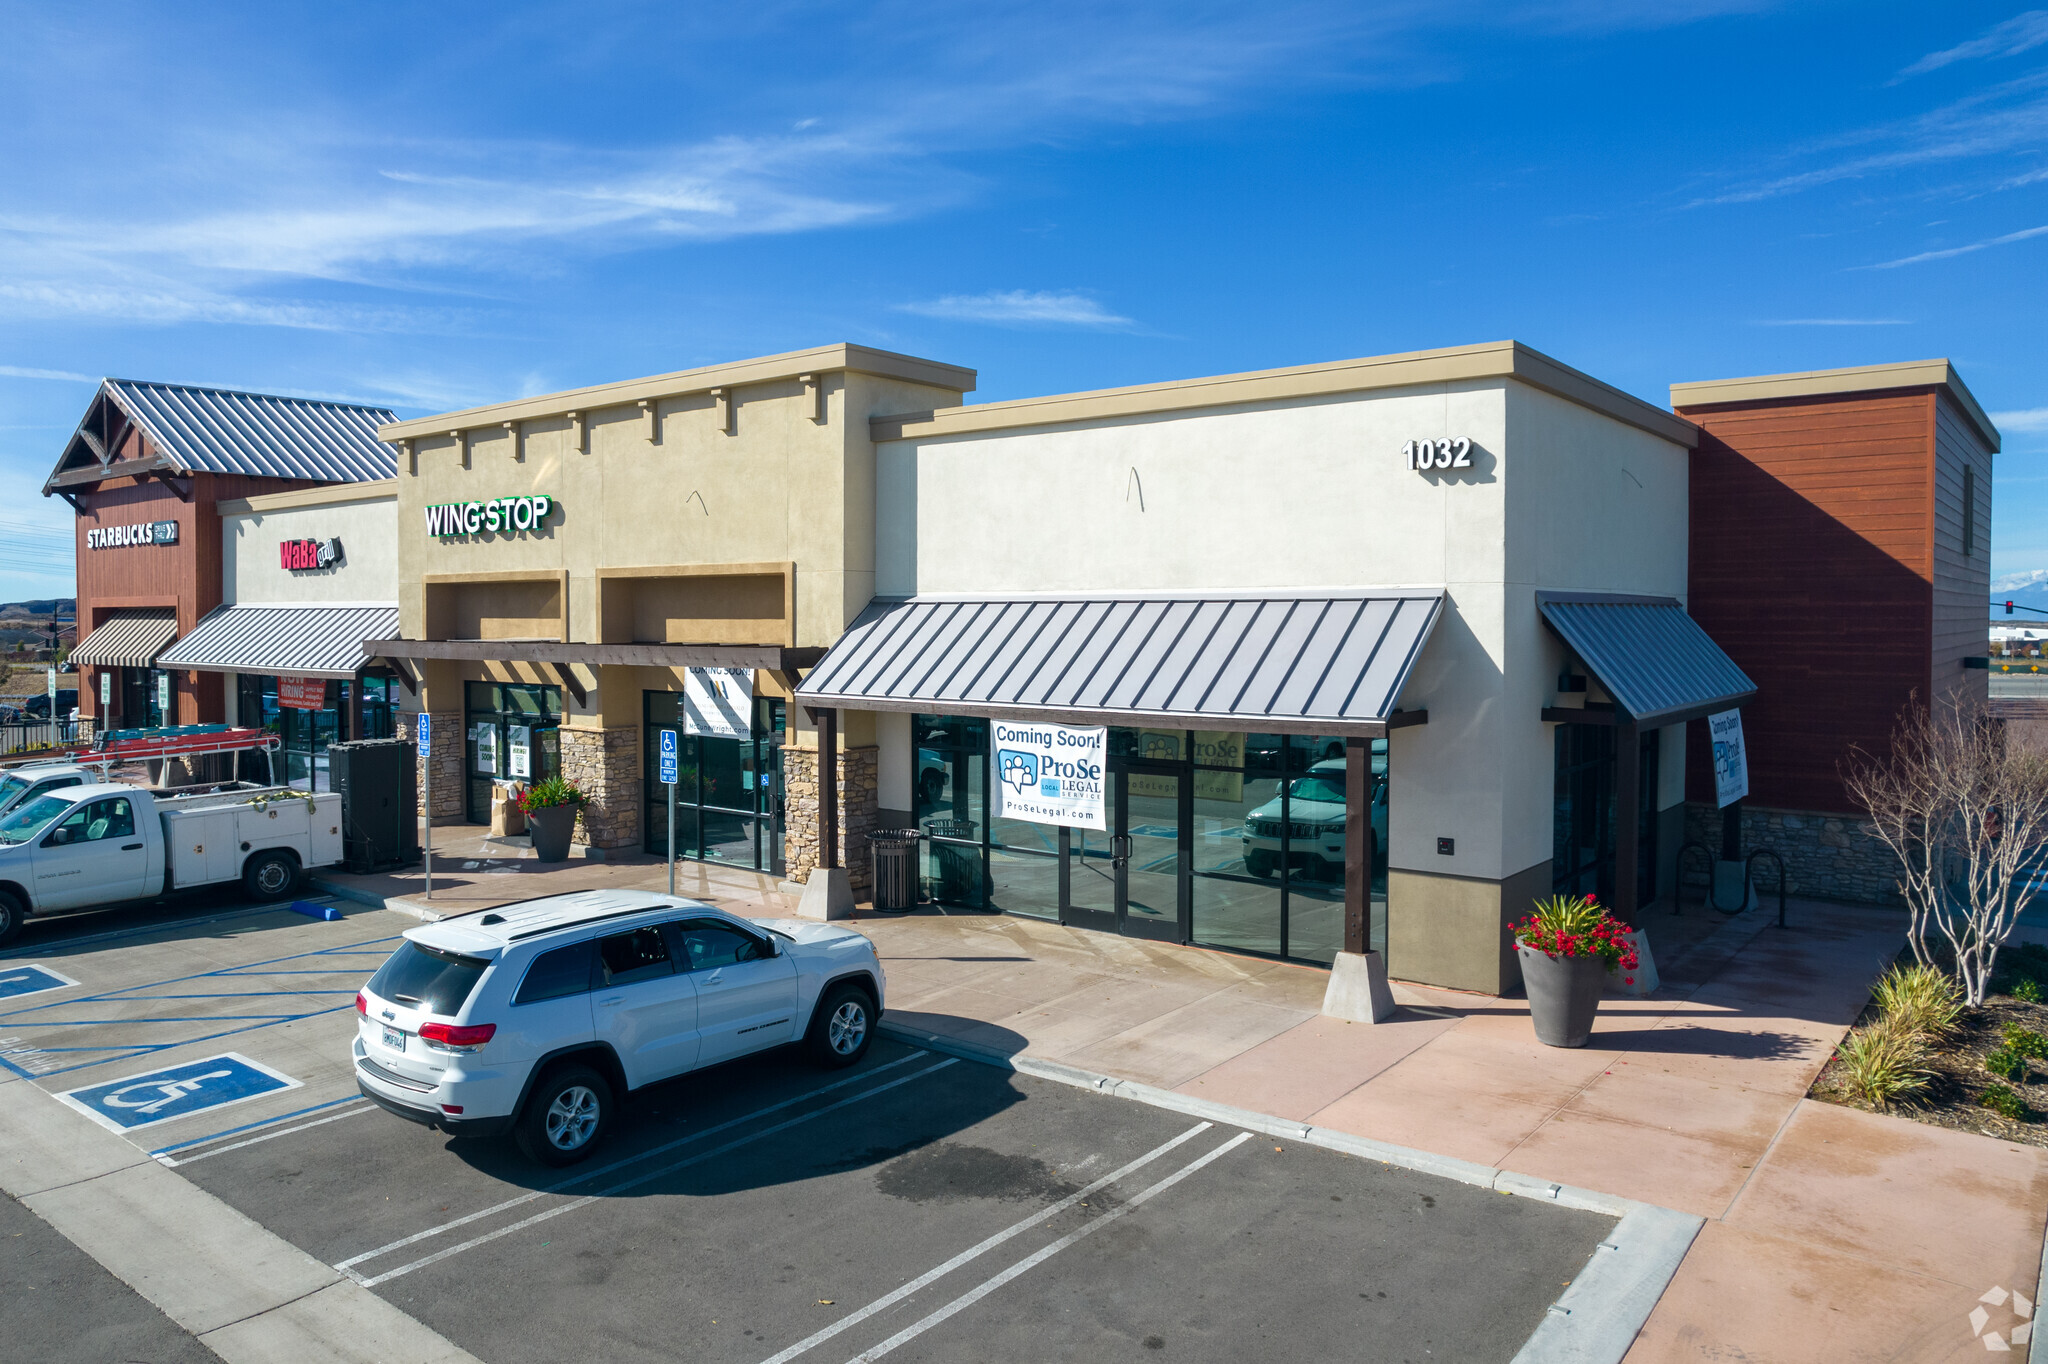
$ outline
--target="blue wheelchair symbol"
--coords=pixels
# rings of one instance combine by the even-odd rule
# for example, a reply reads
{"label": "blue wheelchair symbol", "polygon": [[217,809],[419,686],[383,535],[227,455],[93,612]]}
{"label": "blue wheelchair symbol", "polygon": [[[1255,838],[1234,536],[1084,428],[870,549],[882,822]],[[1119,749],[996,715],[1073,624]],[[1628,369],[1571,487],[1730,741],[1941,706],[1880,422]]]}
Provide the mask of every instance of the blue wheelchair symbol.
{"label": "blue wheelchair symbol", "polygon": [[677,752],[677,739],[675,730],[663,729],[660,733],[660,753],[663,758],[673,759]]}
{"label": "blue wheelchair symbol", "polygon": [[423,711],[416,716],[416,750],[419,757],[426,758],[431,756],[431,715]]}
{"label": "blue wheelchair symbol", "polygon": [[40,965],[24,964],[16,966],[0,966],[0,1000],[71,987],[79,984],[75,980]]}
{"label": "blue wheelchair symbol", "polygon": [[57,1098],[115,1132],[128,1131],[298,1087],[301,1082],[235,1053],[225,1054],[65,1092]]}
{"label": "blue wheelchair symbol", "polygon": [[1039,784],[1039,755],[1013,750],[999,750],[997,756],[1000,781],[1016,790],[1019,795],[1026,794]]}

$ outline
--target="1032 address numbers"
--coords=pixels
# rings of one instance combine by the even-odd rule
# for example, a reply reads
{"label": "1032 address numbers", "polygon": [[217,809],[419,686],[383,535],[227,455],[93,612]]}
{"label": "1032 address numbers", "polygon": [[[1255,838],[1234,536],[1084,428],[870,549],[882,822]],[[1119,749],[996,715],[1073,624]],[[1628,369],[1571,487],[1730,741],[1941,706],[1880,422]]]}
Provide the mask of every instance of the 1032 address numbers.
{"label": "1032 address numbers", "polygon": [[1407,441],[1402,448],[1407,468],[1415,471],[1472,468],[1470,456],[1472,441],[1468,438],[1431,439]]}

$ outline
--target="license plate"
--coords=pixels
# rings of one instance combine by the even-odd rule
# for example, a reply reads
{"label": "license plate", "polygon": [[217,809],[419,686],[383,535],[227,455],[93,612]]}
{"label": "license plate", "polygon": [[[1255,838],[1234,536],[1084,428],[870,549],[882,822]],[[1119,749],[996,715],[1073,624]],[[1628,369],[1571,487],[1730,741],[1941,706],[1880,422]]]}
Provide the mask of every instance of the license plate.
{"label": "license plate", "polygon": [[382,1043],[388,1048],[403,1052],[406,1044],[406,1034],[401,1030],[385,1025],[382,1029]]}

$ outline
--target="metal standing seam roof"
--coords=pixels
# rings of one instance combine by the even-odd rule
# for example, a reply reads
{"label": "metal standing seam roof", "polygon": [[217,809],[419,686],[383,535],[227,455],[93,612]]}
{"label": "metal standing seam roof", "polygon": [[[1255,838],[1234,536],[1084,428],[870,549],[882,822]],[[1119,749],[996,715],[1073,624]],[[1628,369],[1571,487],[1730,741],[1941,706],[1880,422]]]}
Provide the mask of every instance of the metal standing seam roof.
{"label": "metal standing seam roof", "polygon": [[1736,707],[1754,696],[1758,687],[1688,614],[1675,598],[1538,592],[1537,603],[1542,616],[1599,681],[1620,708],[1641,725],[1668,724]]}
{"label": "metal standing seam roof", "polygon": [[159,449],[183,470],[339,482],[372,481],[396,477],[396,450],[377,439],[378,427],[397,420],[390,410],[342,403],[107,378],[105,388]]}
{"label": "metal standing seam roof", "polygon": [[807,704],[1099,723],[1233,724],[1263,731],[1341,732],[1383,728],[1442,608],[1442,594],[1336,593],[1332,594],[943,599],[872,602],[797,689],[798,700]]}
{"label": "metal standing seam roof", "polygon": [[69,656],[71,663],[99,667],[153,667],[158,654],[176,637],[177,631],[174,614],[169,608],[157,609],[128,608],[117,611],[86,634]]}
{"label": "metal standing seam roof", "polygon": [[158,666],[208,671],[290,675],[348,679],[365,665],[364,641],[395,636],[400,628],[397,604],[230,604],[215,609],[160,659]]}

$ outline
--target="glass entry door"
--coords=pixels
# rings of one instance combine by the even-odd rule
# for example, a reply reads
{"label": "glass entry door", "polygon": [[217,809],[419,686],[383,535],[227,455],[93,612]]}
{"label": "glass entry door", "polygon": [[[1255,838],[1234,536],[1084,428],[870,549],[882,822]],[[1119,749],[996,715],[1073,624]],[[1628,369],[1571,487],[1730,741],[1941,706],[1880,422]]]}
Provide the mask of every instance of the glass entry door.
{"label": "glass entry door", "polygon": [[1182,941],[1186,859],[1181,833],[1187,826],[1183,808],[1190,791],[1185,774],[1177,770],[1111,763],[1106,795],[1108,831],[1064,830],[1062,883],[1068,894],[1061,921],[1072,925],[1167,941]]}

